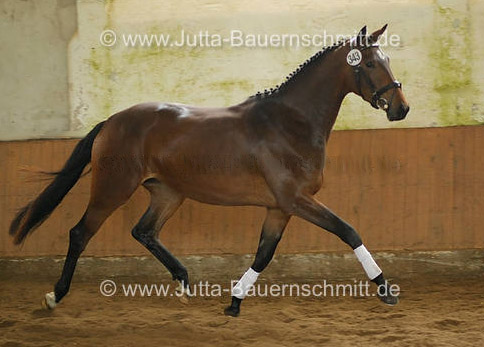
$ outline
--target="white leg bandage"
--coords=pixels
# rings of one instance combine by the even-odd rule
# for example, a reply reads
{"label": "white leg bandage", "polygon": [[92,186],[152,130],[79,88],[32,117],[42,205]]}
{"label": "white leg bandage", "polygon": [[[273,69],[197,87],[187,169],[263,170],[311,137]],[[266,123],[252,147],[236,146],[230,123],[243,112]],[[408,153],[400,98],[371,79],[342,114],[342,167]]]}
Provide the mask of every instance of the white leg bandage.
{"label": "white leg bandage", "polygon": [[255,271],[251,268],[249,268],[240,279],[237,284],[233,287],[232,292],[232,296],[234,296],[239,299],[244,299],[247,294],[247,293],[250,288],[256,281],[260,273],[259,273]]}
{"label": "white leg bandage", "polygon": [[353,250],[356,256],[362,265],[369,279],[372,280],[382,273],[381,269],[378,266],[369,252],[364,245],[362,245]]}

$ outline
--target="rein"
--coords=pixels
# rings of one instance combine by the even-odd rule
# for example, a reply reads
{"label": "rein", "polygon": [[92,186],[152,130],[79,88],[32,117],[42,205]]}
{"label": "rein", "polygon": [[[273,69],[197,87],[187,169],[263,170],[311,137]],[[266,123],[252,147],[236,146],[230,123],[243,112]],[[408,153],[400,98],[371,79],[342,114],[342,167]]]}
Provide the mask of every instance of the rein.
{"label": "rein", "polygon": [[[382,108],[386,110],[391,107],[392,102],[395,94],[395,90],[402,87],[402,85],[397,79],[388,84],[378,89],[376,87],[368,75],[361,66],[361,63],[355,66],[354,65],[354,70],[356,81],[360,95],[363,95],[362,90],[361,81],[362,77],[371,89],[372,93],[371,101],[370,102],[372,107],[376,109]],[[392,89],[394,89],[390,101],[389,101],[382,97],[383,94]],[[362,51],[374,47],[380,47],[377,45],[371,45],[365,47],[359,50]]]}

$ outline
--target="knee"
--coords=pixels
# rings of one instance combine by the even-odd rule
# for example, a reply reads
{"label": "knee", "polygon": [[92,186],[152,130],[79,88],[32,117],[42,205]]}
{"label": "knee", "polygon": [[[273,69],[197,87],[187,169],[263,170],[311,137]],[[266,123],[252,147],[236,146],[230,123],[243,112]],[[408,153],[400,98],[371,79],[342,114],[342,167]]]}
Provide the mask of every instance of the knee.
{"label": "knee", "polygon": [[132,229],[131,233],[134,239],[135,239],[141,243],[143,244],[147,244],[148,240],[147,234],[146,231],[145,231],[140,228],[136,226]]}
{"label": "knee", "polygon": [[279,230],[275,231],[269,229],[269,230],[266,229],[262,231],[261,239],[264,241],[263,244],[266,247],[272,248],[273,247],[275,248],[281,239],[282,238],[283,230]]}
{"label": "knee", "polygon": [[145,246],[146,246],[155,241],[155,233],[150,229],[142,228],[138,226],[136,226],[132,229],[131,233],[134,238],[139,242]]}

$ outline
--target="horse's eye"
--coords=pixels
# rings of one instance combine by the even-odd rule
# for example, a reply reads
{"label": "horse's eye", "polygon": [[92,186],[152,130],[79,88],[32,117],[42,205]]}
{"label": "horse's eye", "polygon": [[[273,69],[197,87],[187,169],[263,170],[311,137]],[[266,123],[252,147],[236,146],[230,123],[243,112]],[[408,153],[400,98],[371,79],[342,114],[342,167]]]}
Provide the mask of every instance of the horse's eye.
{"label": "horse's eye", "polygon": [[373,62],[371,61],[370,61],[366,63],[366,66],[369,68],[374,68],[375,66]]}

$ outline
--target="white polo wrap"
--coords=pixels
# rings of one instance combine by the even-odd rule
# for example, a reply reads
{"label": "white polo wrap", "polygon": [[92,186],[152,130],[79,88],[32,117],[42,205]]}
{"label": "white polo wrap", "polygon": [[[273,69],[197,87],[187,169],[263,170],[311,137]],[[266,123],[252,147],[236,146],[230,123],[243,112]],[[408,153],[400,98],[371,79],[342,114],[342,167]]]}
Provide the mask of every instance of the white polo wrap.
{"label": "white polo wrap", "polygon": [[369,279],[372,280],[382,273],[382,271],[378,266],[369,252],[364,245],[362,245],[353,250],[356,256],[362,265]]}
{"label": "white polo wrap", "polygon": [[244,299],[248,292],[250,288],[256,281],[260,273],[259,273],[255,271],[251,268],[249,268],[240,279],[237,283],[232,289],[232,296],[234,296],[239,299]]}

